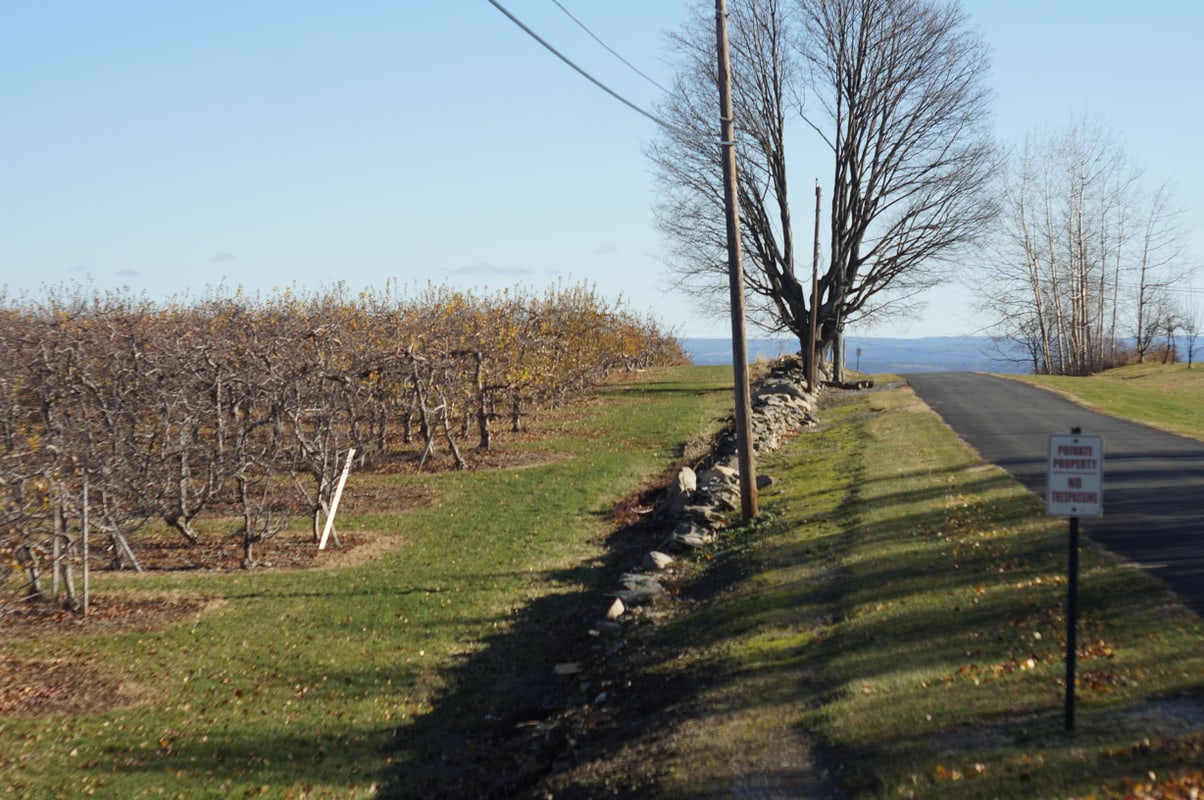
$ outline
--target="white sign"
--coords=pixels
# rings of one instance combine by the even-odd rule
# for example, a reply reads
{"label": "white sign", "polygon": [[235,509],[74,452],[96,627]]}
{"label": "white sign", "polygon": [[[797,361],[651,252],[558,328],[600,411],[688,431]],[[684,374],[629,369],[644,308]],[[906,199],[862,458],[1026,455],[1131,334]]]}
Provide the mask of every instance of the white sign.
{"label": "white sign", "polygon": [[1103,444],[1100,436],[1072,434],[1050,436],[1047,478],[1047,515],[1074,517],[1102,516]]}

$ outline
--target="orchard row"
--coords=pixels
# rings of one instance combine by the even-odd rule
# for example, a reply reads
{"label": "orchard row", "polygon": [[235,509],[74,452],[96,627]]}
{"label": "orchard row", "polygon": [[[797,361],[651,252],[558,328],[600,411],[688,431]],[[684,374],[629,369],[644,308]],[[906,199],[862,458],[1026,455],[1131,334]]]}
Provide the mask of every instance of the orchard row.
{"label": "orchard row", "polygon": [[464,469],[463,447],[491,448],[496,427],[518,431],[530,414],[596,387],[611,372],[682,362],[680,345],[654,322],[601,298],[587,285],[561,285],[538,294],[519,289],[482,296],[433,285],[406,297],[387,291],[351,296],[341,288],[305,295],[284,291],[265,297],[220,292],[188,302],[155,303],[126,292],[102,293],[77,289],[39,302],[12,302],[0,309],[0,524],[1,585],[23,574],[37,577],[37,564],[55,540],[68,551],[81,524],[85,484],[91,529],[108,538],[119,558],[138,567],[131,536],[151,520],[160,520],[194,543],[202,514],[230,520],[243,542],[244,566],[254,564],[253,545],[280,530],[289,518],[308,513],[317,534],[350,449],[358,466],[402,458],[425,468],[436,458]]}

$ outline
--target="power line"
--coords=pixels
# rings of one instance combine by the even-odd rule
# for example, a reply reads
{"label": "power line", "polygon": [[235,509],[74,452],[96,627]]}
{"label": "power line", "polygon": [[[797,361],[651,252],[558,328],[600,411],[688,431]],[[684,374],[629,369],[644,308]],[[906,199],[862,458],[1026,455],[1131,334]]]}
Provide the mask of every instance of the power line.
{"label": "power line", "polygon": [[489,0],[490,3],[531,37],[592,83],[628,107],[669,131],[678,131],[676,127],[634,104],[595,78],[564,55],[542,38],[505,8],[496,0]]}
{"label": "power line", "polygon": [[608,45],[588,27],[570,12],[557,0],[551,0],[559,9],[600,45],[633,71],[664,93],[669,94],[668,90],[635,66]]}
{"label": "power line", "polygon": [[[1204,295],[1204,287],[1195,287],[1190,284],[1184,286],[1180,280],[1168,283],[1148,283],[1145,288],[1150,292],[1165,291],[1171,294],[1192,295]],[[1114,285],[1127,291],[1140,291],[1142,286],[1138,283],[1132,283],[1125,281],[1120,281]]]}

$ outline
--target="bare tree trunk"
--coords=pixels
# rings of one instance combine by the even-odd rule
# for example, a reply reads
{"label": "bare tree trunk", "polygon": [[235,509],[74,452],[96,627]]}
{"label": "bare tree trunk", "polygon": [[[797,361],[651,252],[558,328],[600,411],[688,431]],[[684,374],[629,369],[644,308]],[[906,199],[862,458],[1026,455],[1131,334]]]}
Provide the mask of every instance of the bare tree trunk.
{"label": "bare tree trunk", "polygon": [[1122,253],[1124,242],[1124,221],[1122,212],[1122,216],[1118,223],[1120,230],[1114,253],[1114,260],[1109,337],[1111,344],[1111,359],[1114,363],[1117,359],[1118,331],[1118,317],[1120,302],[1121,269],[1123,260]]}
{"label": "bare tree trunk", "polygon": [[416,410],[417,400],[411,395],[411,405],[403,419],[403,423],[402,440],[404,444],[411,444],[413,441],[413,421],[416,414]]}
{"label": "bare tree trunk", "polygon": [[244,536],[242,540],[243,556],[241,564],[242,569],[250,569],[255,566],[254,552],[254,544],[260,539],[248,533],[244,533]]}
{"label": "bare tree trunk", "polygon": [[[74,611],[79,611],[81,606],[76,590],[72,563],[72,559],[69,557],[62,563],[63,578],[63,582],[65,593],[65,598],[63,602],[63,606],[68,609]],[[74,547],[70,547],[69,553],[74,553]]]}
{"label": "bare tree trunk", "polygon": [[832,369],[833,381],[837,383],[843,383],[845,380],[845,351],[844,335],[838,323],[837,332],[832,340]]}
{"label": "bare tree trunk", "polygon": [[419,419],[420,434],[425,444],[419,460],[419,470],[424,465],[428,458],[435,454],[434,440],[436,435],[430,417],[433,410],[426,407],[426,394],[417,371],[417,365],[415,364],[413,379],[413,383],[415,395],[415,406]]}
{"label": "bare tree trunk", "polygon": [[28,579],[26,584],[28,588],[27,596],[41,598],[42,594],[41,581],[41,571],[36,551],[26,543],[15,549],[16,560],[23,567]]}
{"label": "bare tree trunk", "polygon": [[1041,272],[1041,249],[1034,236],[1030,222],[1029,193],[1032,189],[1029,183],[1029,165],[1026,161],[1022,182],[1015,194],[1016,214],[1020,240],[1027,270],[1028,290],[1031,294],[1037,339],[1032,351],[1034,373],[1051,372],[1053,356],[1048,315]]}
{"label": "bare tree trunk", "polygon": [[190,519],[179,513],[168,515],[162,519],[168,526],[177,532],[192,544],[196,545],[199,541],[199,534],[192,528]]}
{"label": "bare tree trunk", "polygon": [[61,504],[56,504],[54,514],[54,530],[52,548],[52,582],[51,597],[54,602],[59,601],[62,557],[62,538],[64,534],[65,524],[63,517]]}
{"label": "bare tree trunk", "polygon": [[523,414],[521,397],[518,391],[514,390],[511,394],[511,432],[517,433],[521,432],[522,428],[521,418]]}
{"label": "bare tree trunk", "polygon": [[449,421],[448,408],[447,402],[445,398],[440,398],[444,400],[441,406],[441,420],[444,436],[452,452],[457,469],[463,470],[468,468],[468,464],[463,457],[454,438]]}
{"label": "bare tree trunk", "polygon": [[115,557],[119,566],[122,562],[123,558],[128,561],[135,571],[141,573],[143,570],[125,536],[113,526],[109,532],[110,538],[114,546],[115,552]]}

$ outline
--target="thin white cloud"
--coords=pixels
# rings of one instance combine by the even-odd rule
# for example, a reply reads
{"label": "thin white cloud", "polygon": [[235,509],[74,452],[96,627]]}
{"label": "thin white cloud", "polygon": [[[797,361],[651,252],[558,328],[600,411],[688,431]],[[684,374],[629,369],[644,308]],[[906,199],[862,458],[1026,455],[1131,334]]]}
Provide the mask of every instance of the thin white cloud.
{"label": "thin white cloud", "polygon": [[455,276],[480,275],[488,275],[508,277],[525,277],[533,274],[532,270],[520,267],[507,267],[484,263],[477,263],[464,265],[449,271],[448,275]]}
{"label": "thin white cloud", "polygon": [[226,251],[216,251],[210,256],[209,261],[212,263],[221,263],[236,261],[236,254]]}

